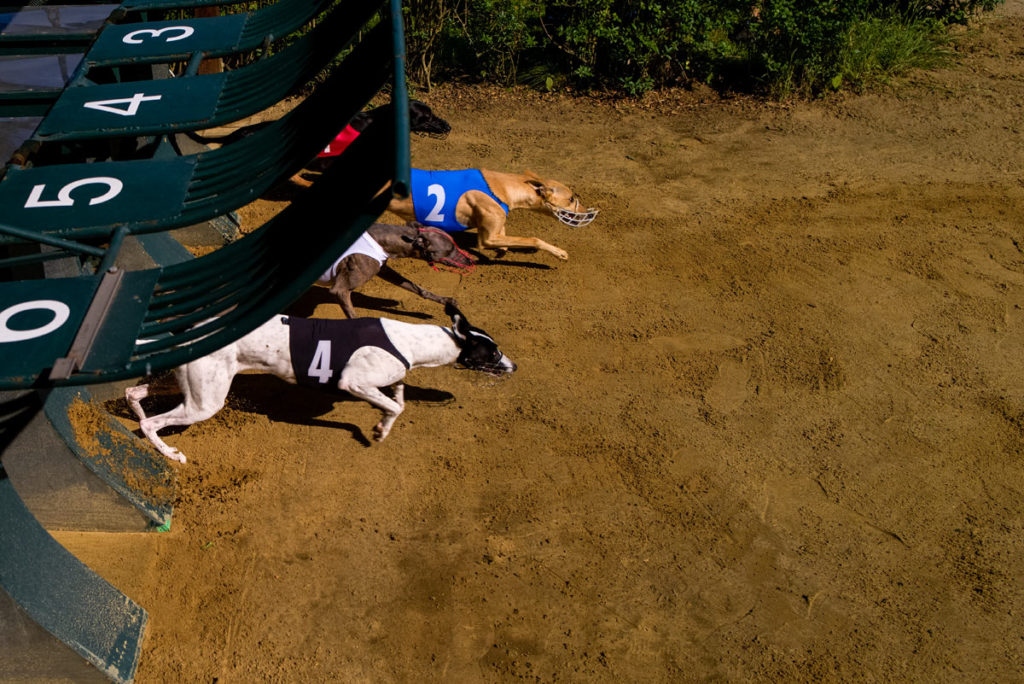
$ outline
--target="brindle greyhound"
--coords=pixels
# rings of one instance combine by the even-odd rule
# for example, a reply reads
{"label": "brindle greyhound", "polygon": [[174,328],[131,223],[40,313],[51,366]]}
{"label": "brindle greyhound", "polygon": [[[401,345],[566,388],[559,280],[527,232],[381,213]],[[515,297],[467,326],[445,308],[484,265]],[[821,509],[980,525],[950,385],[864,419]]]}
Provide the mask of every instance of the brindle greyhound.
{"label": "brindle greyhound", "polygon": [[475,265],[472,257],[457,247],[449,235],[438,229],[424,227],[414,223],[400,226],[377,223],[371,226],[319,279],[319,283],[326,285],[337,298],[347,318],[355,318],[356,314],[351,301],[351,293],[377,275],[388,282],[403,288],[431,301],[458,306],[454,298],[439,296],[413,283],[385,263],[388,259],[417,258],[426,261],[434,267],[440,266],[470,272]]}

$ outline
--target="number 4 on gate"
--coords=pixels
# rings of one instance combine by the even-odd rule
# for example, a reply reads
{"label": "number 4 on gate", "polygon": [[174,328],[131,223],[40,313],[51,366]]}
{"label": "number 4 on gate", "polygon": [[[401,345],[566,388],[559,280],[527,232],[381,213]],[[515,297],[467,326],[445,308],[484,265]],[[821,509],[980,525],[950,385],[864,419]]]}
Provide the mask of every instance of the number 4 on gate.
{"label": "number 4 on gate", "polygon": [[[157,101],[161,99],[162,95],[146,95],[143,93],[135,93],[132,97],[86,102],[81,105],[85,108],[111,113],[127,117],[136,115],[142,102]],[[125,105],[123,108],[116,105]]]}

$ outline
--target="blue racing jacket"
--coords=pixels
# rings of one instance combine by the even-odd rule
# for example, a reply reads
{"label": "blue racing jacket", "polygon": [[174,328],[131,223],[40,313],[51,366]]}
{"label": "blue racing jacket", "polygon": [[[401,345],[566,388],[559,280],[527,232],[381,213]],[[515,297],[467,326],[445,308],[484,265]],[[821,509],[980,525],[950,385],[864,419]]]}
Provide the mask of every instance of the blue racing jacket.
{"label": "blue racing jacket", "polygon": [[481,191],[495,200],[507,215],[508,206],[491,191],[482,174],[478,169],[472,169],[448,171],[428,171],[417,169],[411,169],[412,198],[416,220],[421,224],[440,228],[448,232],[466,231],[467,227],[456,220],[456,206],[460,198],[467,192],[473,190]]}

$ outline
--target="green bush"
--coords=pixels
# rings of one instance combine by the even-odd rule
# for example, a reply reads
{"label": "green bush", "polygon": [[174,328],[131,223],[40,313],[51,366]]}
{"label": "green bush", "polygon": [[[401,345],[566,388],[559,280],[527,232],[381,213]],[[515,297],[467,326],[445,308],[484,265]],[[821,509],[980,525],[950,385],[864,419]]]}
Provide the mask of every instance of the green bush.
{"label": "green bush", "polygon": [[770,92],[815,92],[849,83],[862,85],[910,66],[926,64],[930,58],[915,58],[914,51],[935,52],[948,23],[965,23],[973,13],[994,8],[1000,0],[586,0],[409,0],[406,4],[407,42],[413,77],[429,84],[436,70],[450,77],[478,79],[503,84],[526,82],[543,89],[567,84],[582,89],[608,89],[632,95],[673,84],[704,82],[727,88],[753,87]]}
{"label": "green bush", "polygon": [[[888,78],[909,68],[934,66],[949,57],[943,48],[948,24],[965,23],[977,12],[991,10],[1003,0],[403,0],[407,57],[411,78],[429,88],[436,75],[509,85],[520,82],[545,90],[568,86],[583,90],[602,89],[635,96],[665,86],[703,82],[725,89],[754,89],[779,95],[794,92],[813,93],[844,86],[862,87]],[[230,8],[252,10],[273,0],[251,0]],[[226,60],[230,68],[252,61],[255,55],[241,55]]]}
{"label": "green bush", "polygon": [[452,14],[452,19],[445,33],[449,54],[466,67],[469,75],[502,83],[514,83],[517,79],[519,64],[524,53],[538,45],[538,32],[543,11],[543,4],[534,0],[463,0],[459,11]]}
{"label": "green bush", "polygon": [[1003,0],[899,0],[895,3],[876,0],[874,9],[877,14],[882,15],[892,12],[907,17],[934,19],[946,23],[966,24],[971,16],[979,12],[993,10]]}
{"label": "green bush", "polygon": [[589,87],[611,87],[632,95],[657,87],[696,78],[703,79],[713,73],[718,62],[737,53],[732,37],[733,29],[749,9],[749,0],[680,0],[676,2],[608,0],[554,0],[547,5],[544,19],[547,35],[556,57],[566,64],[578,85]]}

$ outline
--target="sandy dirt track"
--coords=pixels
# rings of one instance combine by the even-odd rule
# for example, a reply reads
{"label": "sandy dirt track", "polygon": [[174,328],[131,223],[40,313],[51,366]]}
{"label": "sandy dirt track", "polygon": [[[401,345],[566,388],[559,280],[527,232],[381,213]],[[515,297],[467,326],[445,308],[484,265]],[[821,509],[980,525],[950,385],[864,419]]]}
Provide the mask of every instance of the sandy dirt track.
{"label": "sandy dirt track", "polygon": [[[1024,1],[1012,0],[959,43],[960,66],[916,76],[890,91],[779,105],[691,90],[617,103],[520,92],[442,87],[424,98],[454,126],[448,140],[414,139],[414,166],[533,171],[565,182],[603,213],[589,228],[571,229],[539,214],[512,213],[509,234],[538,236],[570,252],[564,264],[545,254],[513,254],[464,278],[402,261],[395,268],[436,292],[457,297],[472,322],[494,334],[520,371],[503,382],[444,367],[410,373],[406,411],[385,443],[369,446],[376,410],[252,375],[237,378],[228,408],[213,419],[166,437],[188,455],[171,533],[146,535],[61,534],[59,540],[151,613],[137,682],[242,682],[838,680],[1010,681],[1024,672],[1024,309]],[[441,307],[376,282],[355,303],[366,314],[443,323]],[[243,212],[253,226],[282,204],[268,199]],[[321,297],[306,301],[320,316],[340,317],[340,307]]]}

